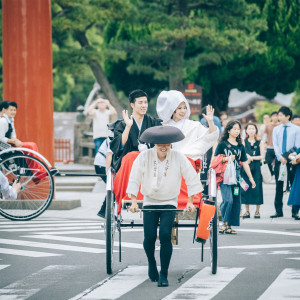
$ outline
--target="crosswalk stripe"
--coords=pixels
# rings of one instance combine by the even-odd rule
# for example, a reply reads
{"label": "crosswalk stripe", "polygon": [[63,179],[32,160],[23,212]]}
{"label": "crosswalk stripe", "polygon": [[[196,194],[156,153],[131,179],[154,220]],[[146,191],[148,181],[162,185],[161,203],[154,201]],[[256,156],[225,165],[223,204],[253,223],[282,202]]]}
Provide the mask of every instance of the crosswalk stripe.
{"label": "crosswalk stripe", "polygon": [[64,279],[67,276],[71,276],[72,273],[80,268],[80,266],[57,265],[53,265],[45,268],[24,278],[24,279],[17,281],[5,287],[0,289],[0,298],[5,299],[26,299],[32,296],[44,288]]}
{"label": "crosswalk stripe", "polygon": [[[72,223],[76,223],[87,222],[87,221],[86,220],[70,219],[65,220],[59,219],[54,219],[48,220],[42,219],[44,220],[35,219],[34,220],[22,221],[12,221],[14,220],[8,221],[4,221],[0,220],[0,225],[18,225],[35,224],[54,223],[67,223],[71,222]],[[92,223],[96,223],[100,222],[98,220],[96,221],[90,220],[92,221],[88,221],[88,222]],[[4,220],[6,220],[5,218]]]}
{"label": "crosswalk stripe", "polygon": [[300,260],[300,257],[297,257],[293,258],[286,258],[286,259],[299,260]]}
{"label": "crosswalk stripe", "polygon": [[103,234],[103,228],[98,227],[100,228],[96,230],[78,230],[54,231],[46,231],[36,232],[36,234],[41,235],[47,234],[52,235],[50,234],[58,235],[73,234],[77,234],[94,233],[98,233],[102,232]]}
{"label": "crosswalk stripe", "polygon": [[44,243],[36,242],[21,240],[4,239],[0,239],[0,243],[9,245],[13,245],[30,247],[34,247],[52,249],[70,251],[82,252],[93,253],[103,253],[106,251],[103,249],[91,248],[76,246],[65,245],[59,244]]}
{"label": "crosswalk stripe", "polygon": [[181,286],[166,297],[162,300],[185,299],[200,299],[202,300],[211,299],[215,296],[245,268],[223,268],[219,267],[217,274],[213,275],[211,273],[211,267],[206,267],[195,275]]}
{"label": "crosswalk stripe", "polygon": [[251,232],[255,233],[272,234],[276,235],[293,236],[300,236],[300,233],[294,232],[278,231],[267,230],[253,229],[239,229],[239,232]]}
{"label": "crosswalk stripe", "polygon": [[291,243],[289,244],[275,244],[251,245],[241,245],[225,246],[221,246],[217,248],[219,249],[260,249],[277,248],[291,248],[300,247],[300,243]]}
{"label": "crosswalk stripe", "polygon": [[19,228],[17,227],[26,228],[31,228],[38,227],[36,228],[47,227],[54,227],[73,226],[95,226],[98,225],[96,224],[103,225],[103,221],[102,223],[91,222],[77,223],[69,222],[71,223],[57,223],[51,224],[53,223],[41,224],[27,224],[9,225],[1,225],[1,229],[8,228]]}
{"label": "crosswalk stripe", "polygon": [[[64,241],[82,243],[100,245],[106,245],[106,241],[105,240],[91,239],[87,238],[69,237],[64,236],[46,235],[42,235],[38,234],[40,235],[30,235],[24,236],[22,237],[31,238],[42,239],[53,240]],[[142,244],[125,242],[122,242],[121,244],[123,248],[124,247],[139,249],[143,249],[143,248]],[[114,242],[115,246],[119,246],[119,243],[120,242],[116,241]]]}
{"label": "crosswalk stripe", "polygon": [[300,295],[300,269],[292,269],[288,268],[283,270],[280,274],[264,293],[260,296],[258,300],[267,300],[272,299],[272,300],[295,299],[299,299]]}
{"label": "crosswalk stripe", "polygon": [[[16,232],[33,231],[47,231],[54,230],[54,228],[12,228],[14,229],[8,228],[10,229],[0,229],[0,231],[9,232]],[[61,228],[55,228],[55,230],[65,230],[69,229],[71,230],[78,229],[82,229],[82,226],[75,226],[73,227],[65,226]],[[86,229],[95,229],[100,228],[100,225],[96,225],[98,226],[85,226]]]}
{"label": "crosswalk stripe", "polygon": [[10,266],[11,265],[0,265],[0,270],[4,269]]}
{"label": "crosswalk stripe", "polygon": [[115,275],[100,282],[94,286],[69,300],[86,299],[95,299],[99,300],[103,299],[107,300],[116,299],[120,297],[136,287],[142,283],[148,278],[146,266],[130,266]]}
{"label": "crosswalk stripe", "polygon": [[0,248],[0,253],[3,254],[16,255],[30,257],[36,257],[36,258],[56,256],[61,256],[62,254],[49,253],[45,252],[29,251],[14,249],[4,248]]}

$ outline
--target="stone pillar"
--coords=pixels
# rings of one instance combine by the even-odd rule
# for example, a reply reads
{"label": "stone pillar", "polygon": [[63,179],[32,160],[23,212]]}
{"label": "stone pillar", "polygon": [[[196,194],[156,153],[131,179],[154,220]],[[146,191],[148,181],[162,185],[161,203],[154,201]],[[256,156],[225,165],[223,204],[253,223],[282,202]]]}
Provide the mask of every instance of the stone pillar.
{"label": "stone pillar", "polygon": [[15,120],[15,126],[18,138],[22,141],[29,141],[36,142],[39,148],[39,152],[43,155],[53,164],[54,160],[53,106],[52,65],[52,40],[51,17],[51,0],[2,0],[3,44],[3,100],[15,101],[18,105],[17,114]]}

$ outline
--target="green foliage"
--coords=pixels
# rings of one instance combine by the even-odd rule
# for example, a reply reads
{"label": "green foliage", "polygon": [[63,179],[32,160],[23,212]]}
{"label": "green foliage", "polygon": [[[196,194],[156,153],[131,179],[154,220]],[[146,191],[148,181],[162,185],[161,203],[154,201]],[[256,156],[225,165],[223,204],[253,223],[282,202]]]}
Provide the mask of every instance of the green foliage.
{"label": "green foliage", "polygon": [[298,80],[297,85],[294,96],[292,100],[292,102],[291,109],[293,110],[293,114],[295,114],[300,115],[300,80],[299,82]]}
{"label": "green foliage", "polygon": [[267,114],[271,115],[272,112],[277,111],[278,111],[281,106],[279,105],[274,104],[266,101],[265,103],[264,101],[262,105],[260,104],[255,105],[255,116],[258,123],[262,124],[263,122],[263,115]]}

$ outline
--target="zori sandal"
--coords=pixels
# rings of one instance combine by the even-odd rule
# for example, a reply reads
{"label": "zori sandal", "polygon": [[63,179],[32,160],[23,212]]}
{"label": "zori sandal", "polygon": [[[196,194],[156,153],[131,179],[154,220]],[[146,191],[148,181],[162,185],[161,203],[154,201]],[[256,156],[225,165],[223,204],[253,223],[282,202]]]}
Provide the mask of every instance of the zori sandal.
{"label": "zori sandal", "polygon": [[229,225],[225,231],[226,234],[235,234],[233,235],[237,234],[237,232],[233,230]]}
{"label": "zori sandal", "polygon": [[256,211],[254,217],[254,218],[259,219],[260,218],[260,214],[259,211]]}
{"label": "zori sandal", "polygon": [[247,210],[243,216],[242,215],[243,219],[250,218],[250,212],[248,211]]}
{"label": "zori sandal", "polygon": [[219,228],[219,233],[224,234],[225,233],[227,229],[227,225],[224,225],[224,223],[220,229]]}

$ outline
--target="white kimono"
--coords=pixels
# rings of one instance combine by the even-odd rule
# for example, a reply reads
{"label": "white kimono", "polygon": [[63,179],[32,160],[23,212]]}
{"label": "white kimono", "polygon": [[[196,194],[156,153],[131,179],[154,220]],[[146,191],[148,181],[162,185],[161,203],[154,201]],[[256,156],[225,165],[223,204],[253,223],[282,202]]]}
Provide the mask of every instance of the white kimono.
{"label": "white kimono", "polygon": [[128,186],[126,191],[128,195],[137,195],[141,184],[141,193],[146,197],[157,200],[162,203],[171,199],[177,199],[180,192],[182,176],[185,179],[188,191],[188,197],[202,192],[203,188],[198,176],[189,160],[182,154],[172,149],[167,153],[165,165],[161,180],[158,180],[158,158],[155,146],[154,148],[141,152],[134,162],[132,168],[129,179]]}
{"label": "white kimono", "polygon": [[209,129],[203,126],[200,122],[186,119],[184,119],[178,122],[174,122],[172,119],[162,125],[165,125],[179,127],[174,123],[183,123],[178,125],[182,125],[180,129],[185,136],[185,139],[179,142],[172,144],[172,148],[182,153],[191,159],[196,160],[200,158],[217,142],[219,135],[219,131],[218,129],[211,133],[209,133]]}
{"label": "white kimono", "polygon": [[[209,129],[205,127],[198,121],[189,120],[190,114],[190,108],[189,104],[187,100],[181,92],[173,90],[161,92],[159,96],[158,96],[156,108],[158,115],[163,121],[163,125],[175,126],[181,130],[185,136],[185,139],[179,142],[172,145],[175,150],[179,151],[191,159],[196,160],[202,157],[217,141],[219,137],[219,131],[217,127],[215,131],[209,134]],[[187,111],[184,119],[177,122],[173,121],[171,118],[176,109],[183,101],[186,105]]]}

